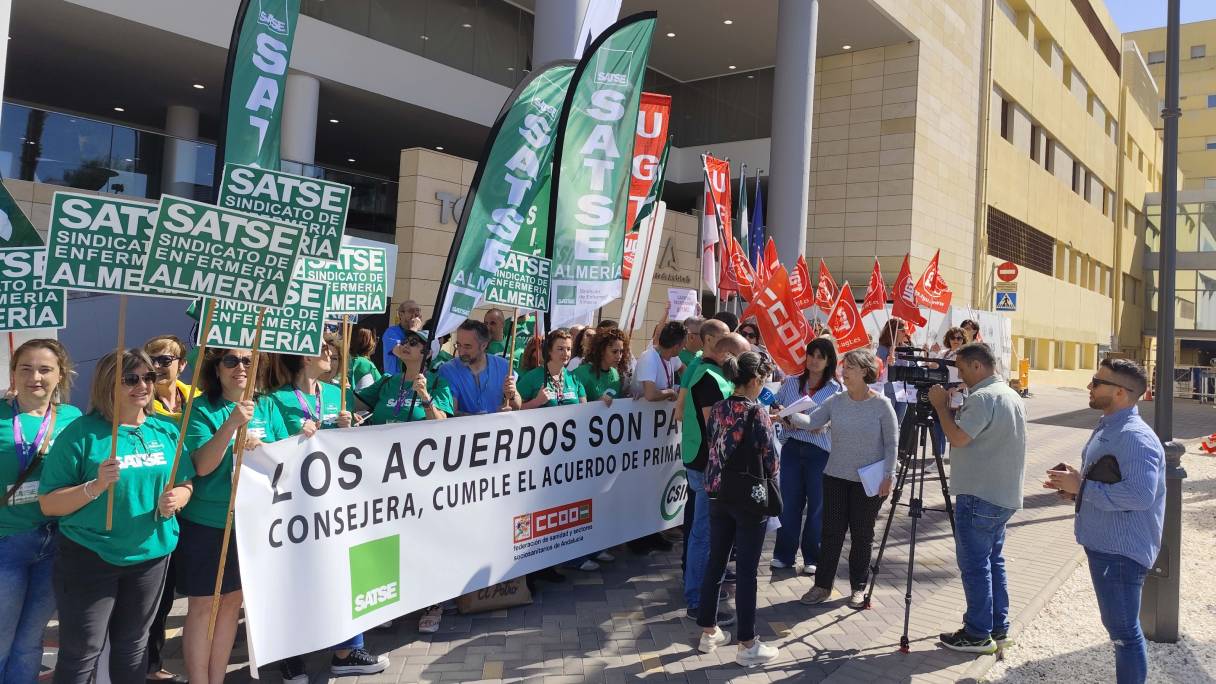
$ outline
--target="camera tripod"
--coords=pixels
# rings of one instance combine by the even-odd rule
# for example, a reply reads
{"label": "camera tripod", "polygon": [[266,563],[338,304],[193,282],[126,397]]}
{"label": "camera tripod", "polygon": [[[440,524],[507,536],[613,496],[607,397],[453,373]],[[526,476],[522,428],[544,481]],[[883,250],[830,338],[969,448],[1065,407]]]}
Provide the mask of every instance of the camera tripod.
{"label": "camera tripod", "polygon": [[[932,437],[931,429],[938,421],[935,411],[928,401],[927,387],[918,387],[918,401],[909,408],[900,427],[897,476],[892,491],[889,512],[879,548],[870,571],[863,606],[869,608],[877,577],[888,541],[897,507],[903,506],[909,509],[908,515],[911,519],[903,629],[900,641],[900,651],[907,654],[910,644],[908,635],[911,607],[913,578],[915,565],[918,521],[925,511],[943,512],[947,514],[953,535],[954,529],[953,510],[941,452]],[[938,479],[945,502],[945,509],[927,508],[923,505],[925,484],[930,452],[936,465]],[[905,504],[901,500],[905,485],[909,489],[909,502]]]}

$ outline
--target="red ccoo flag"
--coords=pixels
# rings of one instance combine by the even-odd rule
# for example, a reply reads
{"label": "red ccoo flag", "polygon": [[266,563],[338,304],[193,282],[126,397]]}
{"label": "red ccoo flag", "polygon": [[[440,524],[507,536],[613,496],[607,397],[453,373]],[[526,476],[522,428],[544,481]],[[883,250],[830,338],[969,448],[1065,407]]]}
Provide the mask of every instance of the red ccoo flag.
{"label": "red ccoo flag", "polygon": [[838,295],[838,288],[831,275],[823,259],[821,257],[819,269],[818,284],[815,293],[815,299],[814,303],[823,311],[828,311],[832,306]]}
{"label": "red ccoo flag", "polygon": [[847,280],[842,287],[838,296],[827,317],[827,324],[835,339],[838,352],[842,354],[857,349],[868,346],[870,342],[870,338],[861,321],[861,314],[858,309]]}
{"label": "red ccoo flag", "polygon": [[909,256],[906,254],[899,273],[893,285],[892,292],[893,301],[892,316],[902,319],[907,323],[917,327],[925,325],[926,321],[920,314],[916,299],[915,286],[911,279],[909,263]]}
{"label": "red ccoo flag", "polygon": [[882,276],[878,259],[876,258],[860,313],[864,316],[872,312],[884,310],[887,294]]}
{"label": "red ccoo flag", "polygon": [[756,294],[756,298],[743,312],[741,318],[755,316],[764,343],[770,355],[782,371],[789,375],[798,375],[805,371],[805,356],[807,337],[805,318],[797,308],[790,291],[788,275],[784,267],[779,265]]}
{"label": "red ccoo flag", "polygon": [[810,308],[815,305],[815,291],[811,286],[810,272],[804,256],[800,255],[796,263],[795,271],[790,277],[790,284],[793,297],[797,306],[804,310]]}
{"label": "red ccoo flag", "polygon": [[922,304],[939,313],[948,312],[952,298],[952,294],[945,280],[940,276],[939,263],[940,250],[939,249],[929,263],[915,287],[915,294],[918,304]]}

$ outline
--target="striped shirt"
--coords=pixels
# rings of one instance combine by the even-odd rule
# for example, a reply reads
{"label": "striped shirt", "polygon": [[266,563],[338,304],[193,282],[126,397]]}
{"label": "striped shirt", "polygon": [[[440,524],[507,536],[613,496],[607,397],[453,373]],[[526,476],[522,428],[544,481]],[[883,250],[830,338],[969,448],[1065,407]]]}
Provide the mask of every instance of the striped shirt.
{"label": "striped shirt", "polygon": [[1160,549],[1164,518],[1166,483],[1164,468],[1164,451],[1159,439],[1139,415],[1137,407],[1133,406],[1101,418],[1084,450],[1081,472],[1086,473],[1093,464],[1106,455],[1113,455],[1118,463],[1122,481],[1112,484],[1083,479],[1074,527],[1077,542],[1089,550],[1125,556],[1148,568],[1153,566]]}
{"label": "striped shirt", "polygon": [[[788,429],[782,428],[779,432],[780,441],[783,445],[790,438],[815,445],[826,451],[831,452],[831,444],[830,431],[826,430],[816,433],[801,429]],[[805,395],[800,389],[801,376],[793,376],[785,378],[776,394],[775,402],[783,406],[790,406]],[[831,379],[810,397],[817,404],[821,404],[833,395],[842,391],[842,387],[835,379]],[[802,413],[809,414],[810,408]]]}

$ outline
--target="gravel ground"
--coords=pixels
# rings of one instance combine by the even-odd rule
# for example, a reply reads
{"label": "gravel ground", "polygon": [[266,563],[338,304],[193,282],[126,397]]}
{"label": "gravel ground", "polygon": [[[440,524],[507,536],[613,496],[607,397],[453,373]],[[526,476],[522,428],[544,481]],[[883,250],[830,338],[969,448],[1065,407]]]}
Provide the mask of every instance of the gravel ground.
{"label": "gravel ground", "polygon": [[[1197,442],[1188,444],[1188,452],[1182,461],[1189,477],[1184,481],[1180,637],[1176,644],[1149,643],[1149,682],[1216,682],[1216,596],[1213,592],[1213,580],[1216,576],[1216,458],[1199,452]],[[1031,626],[1015,637],[1016,644],[1004,652],[1004,658],[990,670],[985,680],[1012,684],[1023,682],[1094,682],[1115,680],[1113,648],[1101,624],[1087,565],[1084,561],[1063,585]]]}

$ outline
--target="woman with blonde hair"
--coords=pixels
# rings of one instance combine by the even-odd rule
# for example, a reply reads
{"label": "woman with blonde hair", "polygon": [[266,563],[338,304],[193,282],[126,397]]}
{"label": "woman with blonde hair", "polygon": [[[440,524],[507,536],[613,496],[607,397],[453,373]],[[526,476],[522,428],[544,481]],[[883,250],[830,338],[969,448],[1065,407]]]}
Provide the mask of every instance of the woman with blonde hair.
{"label": "woman with blonde hair", "polygon": [[0,424],[13,429],[0,429],[0,478],[0,606],[0,682],[33,682],[39,675],[43,652],[43,632],[56,607],[52,586],[52,568],[56,553],[56,522],[43,515],[37,497],[46,454],[62,431],[82,415],[78,409],[66,403],[71,387],[72,366],[64,347],[54,339],[33,339],[22,344],[12,354],[9,365],[13,397],[0,403]]}

